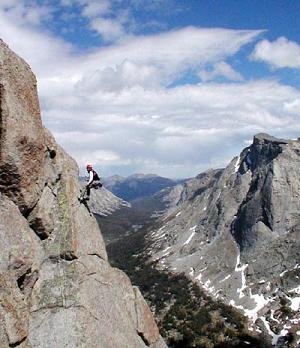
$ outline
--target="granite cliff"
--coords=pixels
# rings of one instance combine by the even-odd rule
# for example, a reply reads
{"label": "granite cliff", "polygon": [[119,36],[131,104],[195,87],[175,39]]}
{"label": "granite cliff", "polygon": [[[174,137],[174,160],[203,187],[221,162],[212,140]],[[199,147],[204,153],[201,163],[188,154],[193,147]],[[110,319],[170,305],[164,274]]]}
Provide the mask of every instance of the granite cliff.
{"label": "granite cliff", "polygon": [[51,134],[42,125],[35,77],[26,63],[9,49],[4,42],[0,41],[0,268],[0,337],[1,347],[71,347],[101,347],[105,348],[118,347],[165,347],[152,315],[138,288],[133,287],[125,274],[109,265],[103,240],[96,220],[78,200],[80,185],[78,181],[78,168],[76,163],[55,141]]}
{"label": "granite cliff", "polygon": [[250,328],[270,337],[270,343],[279,347],[284,346],[285,337],[295,340],[288,346],[293,347],[299,345],[300,327],[299,307],[300,303],[300,179],[300,141],[278,139],[265,134],[259,134],[254,137],[252,145],[246,148],[224,169],[208,171],[185,183],[174,188],[167,196],[173,196],[173,204],[160,219],[156,228],[149,233],[147,238],[150,243],[148,253],[152,259],[157,261],[160,268],[174,272],[183,272],[215,298],[228,303],[242,311],[249,318]]}

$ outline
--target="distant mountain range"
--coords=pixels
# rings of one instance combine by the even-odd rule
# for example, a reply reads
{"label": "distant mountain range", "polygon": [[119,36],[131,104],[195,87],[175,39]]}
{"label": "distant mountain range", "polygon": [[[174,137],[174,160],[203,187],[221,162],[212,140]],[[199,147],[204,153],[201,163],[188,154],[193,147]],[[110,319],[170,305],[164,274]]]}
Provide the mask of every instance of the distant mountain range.
{"label": "distant mountain range", "polygon": [[176,185],[181,181],[177,180],[174,180],[156,175],[152,174],[136,174],[126,177],[119,176],[117,175],[106,178],[103,178],[103,183],[105,187],[115,195],[129,202],[142,197],[147,197],[167,187],[172,187]]}

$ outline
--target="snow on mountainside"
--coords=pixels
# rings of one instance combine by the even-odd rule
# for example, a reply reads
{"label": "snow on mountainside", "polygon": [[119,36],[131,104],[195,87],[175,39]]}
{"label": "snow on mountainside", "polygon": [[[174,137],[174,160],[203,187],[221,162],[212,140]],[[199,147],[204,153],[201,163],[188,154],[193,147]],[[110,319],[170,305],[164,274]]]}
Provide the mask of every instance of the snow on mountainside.
{"label": "snow on mountainside", "polygon": [[151,243],[148,252],[154,260],[159,260],[159,267],[175,272],[183,272],[188,275],[214,297],[222,300],[241,310],[249,318],[253,330],[262,331],[269,336],[273,345],[280,344],[281,336],[292,335],[299,341],[300,325],[300,314],[299,310],[300,300],[300,199],[300,142],[277,139],[264,134],[258,134],[254,139],[253,144],[245,149],[223,170],[207,171],[183,185],[176,186],[168,195],[168,199],[173,195],[175,202],[160,220],[159,226],[148,234],[148,239]]}

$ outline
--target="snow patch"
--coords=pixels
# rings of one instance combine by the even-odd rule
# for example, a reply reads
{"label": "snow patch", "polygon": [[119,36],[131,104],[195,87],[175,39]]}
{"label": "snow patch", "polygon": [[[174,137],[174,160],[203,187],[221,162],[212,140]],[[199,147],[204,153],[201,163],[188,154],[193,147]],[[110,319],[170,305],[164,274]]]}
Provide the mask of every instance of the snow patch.
{"label": "snow patch", "polygon": [[192,276],[194,275],[195,271],[194,267],[190,267],[190,270],[189,275]]}
{"label": "snow patch", "polygon": [[172,247],[170,246],[169,246],[163,250],[163,254],[164,253]]}
{"label": "snow patch", "polygon": [[199,271],[199,275],[196,277],[194,278],[196,279],[200,282],[201,282],[202,276],[202,272],[203,272],[208,268],[206,267],[200,270]]}
{"label": "snow patch", "polygon": [[237,289],[237,293],[239,294],[239,298],[242,298],[246,295],[242,292],[247,288],[246,281],[245,270],[248,266],[248,264],[240,265],[240,253],[238,253],[237,258],[235,269],[235,272],[241,272],[242,284],[241,288]]}
{"label": "snow patch", "polygon": [[[156,238],[163,238],[161,237],[165,236],[165,232],[164,234],[163,231],[166,227],[165,225],[163,226],[156,231],[155,231],[150,235],[152,236],[156,236]],[[163,233],[163,235],[160,234]]]}
{"label": "snow patch", "polygon": [[165,257],[169,255],[171,253],[167,251],[172,247],[169,246],[163,250],[162,258],[163,257]]}
{"label": "snow patch", "polygon": [[206,291],[207,290],[209,293],[213,293],[215,291],[215,287],[214,286],[210,287],[211,282],[209,279],[203,284],[202,282],[202,285]]}
{"label": "snow patch", "polygon": [[256,306],[255,308],[250,310],[248,309],[245,310],[245,315],[252,319],[252,320],[254,324],[258,317],[258,315],[257,313],[265,306],[270,302],[270,299],[265,299],[263,295],[262,294],[260,295],[258,294],[252,295],[251,288],[250,290],[250,298],[254,300],[256,302]]}
{"label": "snow patch", "polygon": [[277,344],[278,340],[281,336],[285,336],[287,335],[289,331],[287,330],[289,327],[285,325],[283,329],[281,330],[279,334],[276,334],[271,330],[269,322],[268,322],[264,316],[260,317],[260,318],[263,322],[267,330],[267,331],[272,338],[272,346],[278,345]]}
{"label": "snow patch", "polygon": [[203,211],[206,211],[207,209],[206,205],[203,209]]}
{"label": "snow patch", "polygon": [[281,274],[280,272],[280,277],[282,277],[290,270],[287,270],[283,271]]}
{"label": "snow patch", "polygon": [[278,323],[280,323],[279,320],[277,320],[274,316],[275,311],[273,308],[271,311],[270,318],[274,321]]}
{"label": "snow patch", "polygon": [[245,311],[245,308],[241,305],[237,305],[234,300],[230,300],[229,304],[234,307],[238,309],[240,309],[244,311]]}
{"label": "snow patch", "polygon": [[300,284],[299,286],[288,291],[288,292],[292,292],[295,293],[300,294]]}
{"label": "snow patch", "polygon": [[181,212],[178,212],[176,215],[176,217],[180,216],[181,214]]}
{"label": "snow patch", "polygon": [[[250,299],[254,300],[255,304],[256,304],[254,308],[252,309],[245,309],[244,307],[236,305],[234,301],[232,303],[233,306],[237,308],[241,309],[244,311],[245,315],[252,319],[253,323],[257,320],[258,316],[258,312],[266,305],[271,301],[271,299],[267,299],[261,294],[254,294],[253,296],[251,289],[249,289],[250,297]],[[248,266],[248,264],[240,264],[240,253],[238,253],[237,258],[235,269],[235,272],[240,272],[241,274],[242,281],[241,288],[237,289],[237,292],[239,295],[240,300],[241,298],[245,297],[244,290],[249,287],[246,285],[246,281],[245,270]]]}
{"label": "snow patch", "polygon": [[196,232],[192,232],[192,233],[189,238],[185,241],[183,245],[185,245],[189,244],[193,237],[194,237],[195,233]]}
{"label": "snow patch", "polygon": [[234,173],[237,173],[240,165],[240,156],[238,156],[237,161],[236,161],[234,169]]}
{"label": "snow patch", "polygon": [[196,224],[195,227],[194,225],[191,229],[190,227],[190,231],[192,231],[192,233],[189,237],[183,244],[184,245],[185,245],[189,244],[192,239],[196,233],[195,230],[197,226]]}
{"label": "snow patch", "polygon": [[226,276],[221,280],[218,282],[221,283],[225,281],[231,277],[230,273],[229,275]]}
{"label": "snow patch", "polygon": [[298,311],[300,306],[300,297],[291,298],[287,296],[286,297],[290,302],[291,300],[291,303],[290,308],[294,311]]}

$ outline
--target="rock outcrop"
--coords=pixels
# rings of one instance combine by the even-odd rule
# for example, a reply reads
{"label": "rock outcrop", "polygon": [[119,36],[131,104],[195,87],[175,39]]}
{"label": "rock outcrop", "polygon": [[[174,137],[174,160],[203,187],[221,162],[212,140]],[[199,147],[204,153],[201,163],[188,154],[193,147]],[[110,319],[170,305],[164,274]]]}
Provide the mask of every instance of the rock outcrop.
{"label": "rock outcrop", "polygon": [[[125,207],[130,208],[132,204],[116,196],[111,192],[103,186],[100,188],[91,190],[90,199],[88,205],[89,209],[92,213],[97,214],[104,217],[110,215],[114,212],[120,209]],[[79,179],[82,186],[82,190],[86,189],[85,188],[86,182],[84,179]]]}
{"label": "rock outcrop", "polygon": [[245,149],[223,170],[206,172],[181,187],[180,196],[175,207],[167,211],[159,226],[149,237],[151,241],[151,256],[159,261],[160,267],[177,272],[184,272],[215,297],[223,300],[240,309],[249,317],[254,329],[261,330],[272,337],[273,345],[277,342],[279,337],[289,332],[295,336],[299,335],[300,323],[299,309],[300,301],[300,179],[300,141],[277,139],[266,134],[259,134],[254,137],[253,144]]}
{"label": "rock outcrop", "polygon": [[138,289],[132,286],[127,276],[119,270],[111,267],[108,262],[105,248],[97,222],[84,205],[79,203],[78,198],[80,187],[78,180],[78,169],[74,160],[64,152],[51,135],[42,125],[35,78],[28,65],[10,50],[6,44],[0,41],[0,258],[0,337],[1,347],[37,347],[41,348],[84,347],[110,348],[115,347],[165,347],[152,315]]}

